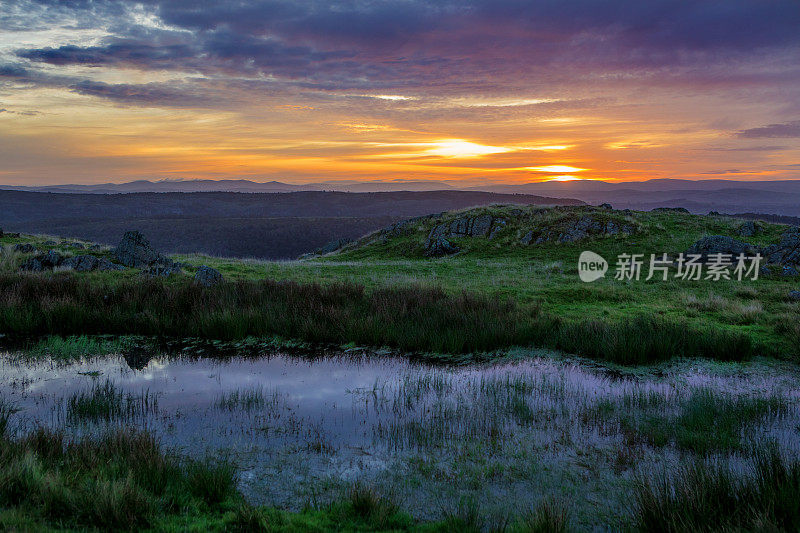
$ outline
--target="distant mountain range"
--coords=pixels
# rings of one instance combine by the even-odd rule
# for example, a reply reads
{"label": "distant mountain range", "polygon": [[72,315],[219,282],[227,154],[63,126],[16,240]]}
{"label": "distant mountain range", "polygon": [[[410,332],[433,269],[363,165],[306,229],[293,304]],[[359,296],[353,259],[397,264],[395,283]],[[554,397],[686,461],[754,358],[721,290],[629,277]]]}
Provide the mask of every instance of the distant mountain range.
{"label": "distant mountain range", "polygon": [[755,212],[794,216],[800,216],[800,180],[762,181],[656,179],[642,182],[610,182],[587,180],[538,182],[519,184],[491,184],[468,187],[440,181],[354,181],[333,181],[310,184],[290,184],[277,181],[261,182],[242,180],[164,180],[154,181],[142,180],[119,184],[32,186],[0,186],[0,189],[58,193],[107,194],[133,193],[206,192],[279,193],[311,191],[365,192],[467,190],[511,194],[529,194],[559,198],[572,198],[595,204],[609,202],[615,207],[647,210],[656,207],[684,207],[695,213],[706,213],[711,210],[729,213]]}
{"label": "distant mountain range", "polygon": [[241,179],[235,180],[218,180],[199,179],[195,180],[159,180],[155,181],[141,180],[118,184],[108,183],[91,185],[73,184],[42,186],[10,186],[0,185],[1,190],[18,190],[32,192],[111,194],[153,192],[157,193],[176,192],[229,192],[252,193],[273,193],[315,191],[359,192],[429,191],[457,189],[443,182],[435,181],[372,181],[362,182],[353,180],[307,184],[290,184],[276,181],[262,182]]}

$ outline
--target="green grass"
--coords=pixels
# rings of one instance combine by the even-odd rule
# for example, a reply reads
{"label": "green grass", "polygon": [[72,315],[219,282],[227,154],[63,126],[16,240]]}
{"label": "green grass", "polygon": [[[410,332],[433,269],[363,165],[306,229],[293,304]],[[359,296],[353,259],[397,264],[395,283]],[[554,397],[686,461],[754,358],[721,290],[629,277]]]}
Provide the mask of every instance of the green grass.
{"label": "green grass", "polygon": [[154,528],[162,521],[185,515],[200,515],[234,509],[239,500],[232,471],[229,467],[180,460],[164,455],[156,442],[146,434],[124,431],[109,433],[97,440],[88,439],[72,440],[57,432],[40,429],[21,438],[0,437],[0,528],[14,529],[27,523],[32,529],[72,529],[95,528],[124,530]]}
{"label": "green grass", "polygon": [[72,393],[66,400],[66,411],[67,421],[71,423],[92,422],[111,422],[122,421],[157,413],[158,409],[158,397],[145,391],[138,395],[123,392],[117,389],[109,379],[102,383],[94,382],[89,389]]}
{"label": "green grass", "polygon": [[659,480],[638,480],[633,516],[638,530],[663,532],[724,531],[800,531],[800,463],[783,458],[775,450],[763,452],[756,457],[752,473],[735,474],[726,466],[702,461],[678,469],[677,475]]}
{"label": "green grass", "polygon": [[243,389],[221,394],[217,399],[214,404],[217,409],[230,411],[241,410],[246,411],[261,410],[267,405],[268,401],[273,402],[277,399],[274,397],[268,399],[263,390],[259,388],[253,389]]}
{"label": "green grass", "polygon": [[742,438],[744,429],[762,420],[779,417],[787,411],[788,405],[784,398],[776,395],[764,397],[716,393],[708,388],[694,389],[685,398],[679,399],[677,409],[670,409],[665,396],[653,393],[648,395],[628,395],[619,402],[605,399],[592,407],[586,416],[588,420],[616,423],[631,442],[643,441],[653,446],[660,447],[671,445],[703,455],[714,453],[742,451],[746,444]]}
{"label": "green grass", "polygon": [[[45,531],[88,530],[292,532],[303,531],[402,531],[437,532],[452,531],[453,519],[437,522],[418,522],[402,511],[395,502],[364,485],[355,484],[336,502],[295,512],[255,507],[247,503],[236,489],[236,468],[229,462],[192,461],[165,454],[155,440],[147,434],[121,430],[95,438],[70,439],[62,433],[41,429],[15,439],[4,433],[0,434],[0,529]],[[565,529],[541,529],[541,524],[563,523],[567,514],[546,509],[536,511],[533,519],[526,515],[519,520],[519,528],[509,531],[561,531]],[[540,529],[526,528],[529,523],[539,524]]]}
{"label": "green grass", "polygon": [[[189,274],[202,263],[219,269],[230,282],[204,291],[191,287],[189,275],[163,280],[142,279],[136,271],[80,273],[16,274],[9,265],[23,257],[10,258],[0,269],[0,289],[8,296],[0,301],[0,330],[22,336],[52,335],[121,334],[193,336],[226,340],[278,336],[308,342],[386,346],[408,351],[466,354],[507,348],[513,345],[547,347],[622,364],[643,364],[679,356],[741,361],[755,355],[800,357],[800,305],[787,299],[788,291],[797,287],[798,279],[776,276],[755,281],[619,281],[612,279],[614,258],[620,253],[679,253],[708,233],[736,236],[742,220],[675,213],[610,212],[587,207],[546,209],[522,207],[512,218],[512,207],[496,206],[472,211],[509,217],[509,224],[491,240],[483,237],[455,239],[465,252],[454,257],[431,259],[421,256],[425,238],[435,221],[421,221],[407,233],[386,238],[374,235],[331,256],[304,261],[270,262],[179,255]],[[578,242],[522,246],[518,238],[531,228],[560,228],[582,216],[634,226],[635,234],[594,237]],[[577,256],[588,248],[610,260],[612,271],[607,278],[587,285],[577,279]],[[761,245],[777,242],[784,227],[764,223],[762,232],[746,241]],[[96,348],[60,347],[53,345],[40,351],[87,353]],[[447,221],[464,213],[446,214]]]}
{"label": "green grass", "polygon": [[60,360],[69,360],[119,353],[125,350],[129,346],[131,339],[116,337],[96,337],[84,335],[76,335],[64,337],[56,335],[50,335],[25,346],[23,353],[30,357],[41,357],[45,356]]}
{"label": "green grass", "polygon": [[[611,339],[601,351],[628,349],[623,345],[615,349],[613,336],[589,333],[599,324],[615,329],[617,324],[634,324],[643,318],[656,320],[667,328],[674,324],[702,333],[708,339],[702,351],[713,355],[718,334],[724,342],[729,334],[743,344],[741,349],[723,342],[718,350],[740,359],[750,343],[754,351],[768,355],[800,356],[800,306],[786,299],[789,290],[798,288],[799,280],[778,275],[753,281],[684,281],[680,280],[620,281],[613,279],[614,261],[619,253],[678,254],[704,235],[728,235],[760,246],[779,241],[785,226],[764,223],[762,232],[751,238],[740,238],[736,232],[742,221],[738,219],[671,213],[634,212],[630,215],[587,208],[522,208],[524,215],[508,225],[494,239],[474,238],[454,239],[465,251],[457,256],[434,259],[422,257],[422,247],[431,226],[439,221],[422,222],[411,233],[385,239],[370,237],[338,253],[312,260],[281,262],[242,261],[184,255],[179,259],[193,265],[208,264],[221,270],[228,280],[264,278],[323,283],[353,282],[369,289],[417,284],[439,287],[449,294],[469,293],[509,298],[528,314],[540,313],[575,326],[563,341],[544,344],[586,354],[598,340]],[[573,243],[548,243],[530,246],[519,245],[519,238],[526,230],[588,215],[601,219],[611,217],[637,226],[638,232],[629,236],[620,235],[591,238]],[[610,270],[606,278],[587,285],[578,280],[577,259],[582,250],[596,251],[610,261]],[[475,214],[490,212],[497,216],[508,215],[510,207],[492,207],[470,211]],[[582,349],[575,337],[587,338],[588,350]],[[698,350],[689,350],[686,355],[698,354]],[[462,215],[454,212],[446,220]]]}

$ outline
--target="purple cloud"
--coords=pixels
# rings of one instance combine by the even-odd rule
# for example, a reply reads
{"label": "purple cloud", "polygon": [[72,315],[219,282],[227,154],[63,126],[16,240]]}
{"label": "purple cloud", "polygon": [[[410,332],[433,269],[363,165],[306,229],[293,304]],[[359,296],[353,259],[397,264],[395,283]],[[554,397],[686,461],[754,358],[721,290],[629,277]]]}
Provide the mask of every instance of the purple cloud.
{"label": "purple cloud", "polygon": [[738,132],[736,136],[743,138],[800,138],[800,120],[784,123],[772,124],[765,126],[747,129]]}

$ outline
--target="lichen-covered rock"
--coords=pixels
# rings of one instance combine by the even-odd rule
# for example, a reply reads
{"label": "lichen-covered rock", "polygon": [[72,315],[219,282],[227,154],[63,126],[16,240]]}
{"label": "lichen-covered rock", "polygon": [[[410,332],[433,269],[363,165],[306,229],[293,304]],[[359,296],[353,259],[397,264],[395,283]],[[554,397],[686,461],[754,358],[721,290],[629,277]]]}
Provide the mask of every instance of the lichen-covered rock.
{"label": "lichen-covered rock", "polygon": [[743,237],[750,237],[755,235],[759,232],[761,228],[753,220],[748,220],[743,223],[737,230],[737,234]]}
{"label": "lichen-covered rock", "polygon": [[530,245],[532,241],[533,243],[534,237],[534,233],[533,231],[529,231],[521,238],[520,243],[524,245]]}
{"label": "lichen-covered rock", "polygon": [[452,243],[444,237],[438,237],[434,239],[429,239],[426,243],[426,250],[425,255],[429,257],[438,257],[455,254],[461,250],[458,246]]}
{"label": "lichen-covered rock", "polygon": [[506,219],[502,218],[498,218],[493,221],[494,225],[488,237],[489,239],[493,239],[497,234],[500,231],[507,225]]}
{"label": "lichen-covered rock", "polygon": [[130,267],[143,269],[143,274],[148,276],[163,277],[183,272],[181,266],[154,249],[146,238],[139,231],[127,231],[114,252],[115,258],[123,265]]}
{"label": "lichen-covered rock", "polygon": [[65,258],[60,253],[53,250],[47,251],[49,252],[39,254],[36,256],[27,260],[21,265],[20,269],[27,271],[40,271],[51,270],[61,265]]}
{"label": "lichen-covered rock", "polygon": [[204,286],[212,286],[221,283],[224,279],[220,272],[203,264],[197,271],[194,278],[195,282]]}
{"label": "lichen-covered rock", "polygon": [[751,244],[740,241],[728,236],[715,235],[713,236],[706,236],[695,242],[686,252],[685,254],[700,255],[703,261],[707,261],[709,256],[713,254],[727,254],[731,255],[735,258],[741,254],[748,256],[753,256],[760,252],[759,247]]}
{"label": "lichen-covered rock", "polygon": [[141,274],[144,276],[153,277],[167,277],[178,274],[182,274],[183,272],[182,268],[178,265],[174,263],[166,264],[155,263],[141,270]]}
{"label": "lichen-covered rock", "polygon": [[800,228],[792,228],[783,234],[779,243],[768,246],[764,249],[764,255],[767,262],[772,264],[793,265],[800,265]]}
{"label": "lichen-covered rock", "polygon": [[33,244],[29,243],[22,243],[14,245],[14,251],[22,253],[35,253],[37,250]]}
{"label": "lichen-covered rock", "polygon": [[124,270],[124,266],[113,263],[107,259],[89,255],[80,255],[64,259],[59,266],[73,269],[73,270],[81,272],[86,271],[103,271]]}
{"label": "lichen-covered rock", "polygon": [[139,231],[126,231],[114,252],[116,259],[122,264],[129,267],[138,268],[143,268],[158,264],[165,265],[171,262],[152,247],[147,239]]}
{"label": "lichen-covered rock", "polygon": [[593,236],[625,234],[629,235],[635,233],[635,226],[618,221],[610,220],[604,222],[589,215],[585,215],[579,219],[539,232],[535,230],[529,231],[520,241],[522,245],[535,244],[542,244],[556,241],[562,243],[575,242]]}
{"label": "lichen-covered rock", "polygon": [[461,217],[446,223],[439,224],[433,227],[428,236],[429,242],[441,238],[468,237],[485,237],[490,235],[496,223],[504,227],[506,223],[505,219],[500,218],[496,218],[488,214]]}

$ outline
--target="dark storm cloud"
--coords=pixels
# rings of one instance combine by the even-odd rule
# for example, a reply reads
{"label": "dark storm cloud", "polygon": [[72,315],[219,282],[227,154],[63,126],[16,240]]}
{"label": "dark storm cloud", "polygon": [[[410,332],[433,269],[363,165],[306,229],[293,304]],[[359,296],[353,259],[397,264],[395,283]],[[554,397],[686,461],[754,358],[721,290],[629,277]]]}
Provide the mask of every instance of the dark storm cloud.
{"label": "dark storm cloud", "polygon": [[195,87],[178,84],[152,83],[148,84],[110,84],[87,81],[83,81],[70,86],[71,90],[79,94],[100,97],[127,104],[138,104],[144,106],[195,107],[210,103],[210,98],[206,91],[199,90]]}
{"label": "dark storm cloud", "polygon": [[[80,26],[101,19],[114,35],[93,46],[65,46],[17,50],[17,56],[34,64],[111,66],[184,71],[231,78],[278,77],[304,88],[327,90],[406,88],[410,91],[462,92],[478,87],[486,94],[507,92],[511,88],[545,86],[559,81],[587,79],[637,79],[644,83],[694,83],[698,86],[763,84],[773,76],[778,84],[800,81],[800,72],[781,65],[754,75],[747,67],[752,63],[764,64],[763,57],[790,62],[800,51],[800,3],[796,0],[734,0],[716,1],[652,0],[644,2],[585,0],[477,0],[462,2],[325,0],[321,1],[272,0],[241,2],[170,0],[145,0],[139,3],[108,0],[84,1],[30,0],[25,4],[70,13]],[[138,3],[156,15],[166,26],[159,28],[137,24],[129,12]]]}
{"label": "dark storm cloud", "polygon": [[800,138],[800,120],[785,123],[771,124],[766,126],[753,128],[740,131],[737,135],[743,138]]}

